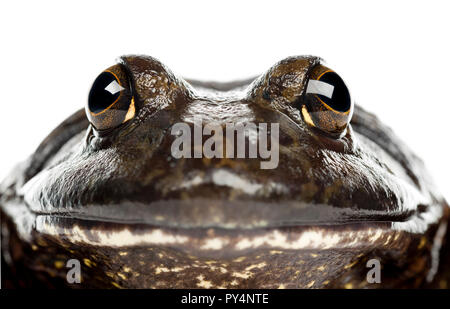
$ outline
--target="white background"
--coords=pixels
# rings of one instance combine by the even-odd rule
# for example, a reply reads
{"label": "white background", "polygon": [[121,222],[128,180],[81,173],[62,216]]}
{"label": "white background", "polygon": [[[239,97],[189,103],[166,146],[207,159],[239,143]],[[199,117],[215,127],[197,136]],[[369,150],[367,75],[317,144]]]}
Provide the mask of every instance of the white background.
{"label": "white background", "polygon": [[276,62],[289,55],[313,54],[320,56],[346,80],[357,103],[374,112],[423,158],[440,188],[450,197],[449,135],[450,97],[450,6],[443,1],[375,1],[371,3],[364,1],[274,1],[270,3],[262,1],[201,1],[157,2],[124,0],[120,1],[77,1],[69,4],[65,1],[4,1],[0,10],[0,101],[1,107],[0,130],[0,179],[18,162],[27,157],[49,132],[71,113],[84,106],[90,85],[101,71],[111,65],[118,56],[129,53],[147,54],[158,58],[178,74],[197,79],[227,80],[246,77],[263,72]]}

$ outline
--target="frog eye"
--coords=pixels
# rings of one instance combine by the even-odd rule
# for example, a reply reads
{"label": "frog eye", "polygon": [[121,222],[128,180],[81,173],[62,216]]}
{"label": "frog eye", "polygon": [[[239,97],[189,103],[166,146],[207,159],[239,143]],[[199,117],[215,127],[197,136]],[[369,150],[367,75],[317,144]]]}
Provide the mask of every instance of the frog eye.
{"label": "frog eye", "polygon": [[98,130],[105,130],[114,128],[131,119],[135,116],[135,108],[134,99],[132,95],[129,80],[125,71],[121,65],[115,65],[102,72],[93,83],[89,93],[88,100],[86,107],[86,113],[89,120],[94,127]]}
{"label": "frog eye", "polygon": [[352,116],[353,110],[353,103],[348,89],[345,83],[339,75],[330,69],[322,65],[317,65],[310,73],[301,107],[302,117],[307,124],[324,132],[336,138],[340,137],[344,134]]}

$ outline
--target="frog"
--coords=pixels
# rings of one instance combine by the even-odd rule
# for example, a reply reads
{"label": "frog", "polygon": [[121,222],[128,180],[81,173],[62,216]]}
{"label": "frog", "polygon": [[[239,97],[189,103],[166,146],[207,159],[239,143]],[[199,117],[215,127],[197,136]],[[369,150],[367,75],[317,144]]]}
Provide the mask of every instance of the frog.
{"label": "frog", "polygon": [[[379,118],[354,102],[346,83],[322,58],[314,56],[292,56],[279,61],[262,74],[253,78],[229,82],[202,81],[179,77],[157,59],[143,55],[125,55],[94,80],[85,106],[65,120],[46,137],[30,157],[16,166],[0,185],[3,287],[92,288],[223,288],[259,289],[394,288],[447,288],[449,283],[449,205],[436,187],[422,160]],[[247,128],[242,139],[221,135],[214,139],[219,156],[176,157],[173,145],[181,133],[172,128],[180,123],[195,131],[199,119],[206,124],[216,124],[215,131],[225,131],[227,124],[240,124]],[[274,133],[274,126],[252,128],[251,124],[277,124],[276,138],[267,143],[279,153],[276,166],[261,168],[263,158],[222,154],[238,142],[250,148],[259,132]],[[201,144],[187,142],[181,151],[203,148],[210,133],[201,137]]]}

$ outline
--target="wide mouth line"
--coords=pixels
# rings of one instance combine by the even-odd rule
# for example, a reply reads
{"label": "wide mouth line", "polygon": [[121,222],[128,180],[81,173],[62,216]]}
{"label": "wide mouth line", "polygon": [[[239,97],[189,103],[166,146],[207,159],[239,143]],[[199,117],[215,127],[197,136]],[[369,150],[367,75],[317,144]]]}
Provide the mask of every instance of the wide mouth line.
{"label": "wide mouth line", "polygon": [[333,221],[315,221],[303,222],[300,220],[296,222],[284,222],[280,221],[271,223],[263,226],[244,226],[246,225],[238,226],[233,228],[226,225],[193,225],[189,226],[185,225],[174,225],[156,224],[148,223],[136,220],[118,220],[104,217],[82,216],[74,216],[69,213],[32,213],[37,217],[45,217],[57,221],[63,221],[68,224],[72,222],[74,226],[78,223],[83,223],[87,226],[91,226],[95,227],[96,224],[105,225],[129,227],[163,228],[202,230],[212,229],[235,230],[259,230],[275,228],[287,228],[285,229],[302,227],[321,226],[333,227],[353,225],[375,224],[391,224],[395,222],[405,222],[406,220],[399,221],[389,220],[380,220],[376,219],[370,220],[364,220],[358,219],[343,221],[331,222]]}
{"label": "wide mouth line", "polygon": [[83,220],[91,222],[102,222],[116,224],[125,224],[168,227],[199,228],[247,229],[315,225],[326,225],[335,226],[345,224],[379,222],[384,223],[405,222],[417,216],[417,212],[411,209],[394,211],[359,209],[339,207],[321,204],[314,204],[295,201],[288,201],[276,205],[272,203],[244,201],[225,201],[217,204],[213,201],[200,199],[187,202],[178,200],[159,200],[148,203],[124,202],[103,205],[99,204],[91,204],[74,208],[50,207],[30,204],[22,200],[27,208],[34,216],[46,216],[68,220]]}
{"label": "wide mouth line", "polygon": [[226,221],[222,222],[209,222],[205,220],[201,220],[194,222],[181,222],[174,220],[161,220],[158,216],[147,218],[123,218],[94,215],[81,212],[65,211],[36,211],[27,207],[31,214],[37,217],[45,217],[50,218],[55,221],[75,222],[83,222],[93,227],[97,224],[136,227],[164,228],[185,229],[213,229],[236,230],[252,230],[276,228],[291,228],[311,226],[343,226],[355,224],[391,224],[395,222],[406,222],[412,218],[415,212],[411,211],[389,216],[384,214],[354,217],[348,216],[332,219],[330,218],[302,218],[292,219],[280,218],[276,219],[253,221],[247,223],[243,222],[239,222],[231,223]]}

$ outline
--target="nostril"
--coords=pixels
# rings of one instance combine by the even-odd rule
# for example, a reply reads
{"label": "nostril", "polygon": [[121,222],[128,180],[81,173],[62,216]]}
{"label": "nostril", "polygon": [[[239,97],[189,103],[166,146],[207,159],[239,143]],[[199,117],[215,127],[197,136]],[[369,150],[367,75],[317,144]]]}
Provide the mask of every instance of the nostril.
{"label": "nostril", "polygon": [[429,207],[429,205],[421,204],[420,203],[417,207],[417,212],[419,213],[423,213],[427,211]]}

